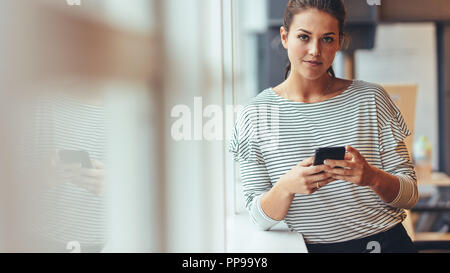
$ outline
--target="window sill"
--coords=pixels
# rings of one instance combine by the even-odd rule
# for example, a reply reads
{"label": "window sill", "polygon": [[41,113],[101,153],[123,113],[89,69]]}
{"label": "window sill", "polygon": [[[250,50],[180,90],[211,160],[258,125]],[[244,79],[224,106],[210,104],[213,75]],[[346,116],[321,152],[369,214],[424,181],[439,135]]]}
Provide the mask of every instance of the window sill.
{"label": "window sill", "polygon": [[243,213],[239,214],[233,215],[227,217],[227,252],[236,253],[244,253],[248,252],[253,253],[307,253],[307,249],[305,243],[301,234],[290,230],[284,222],[280,222],[268,231],[257,230],[257,227],[252,222],[248,213]]}

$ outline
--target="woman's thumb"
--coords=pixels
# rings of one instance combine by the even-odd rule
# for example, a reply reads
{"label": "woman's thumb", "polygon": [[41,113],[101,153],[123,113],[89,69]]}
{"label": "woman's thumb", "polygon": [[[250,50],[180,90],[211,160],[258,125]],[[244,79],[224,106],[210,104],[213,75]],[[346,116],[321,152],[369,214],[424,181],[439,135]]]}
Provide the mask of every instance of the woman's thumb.
{"label": "woman's thumb", "polygon": [[313,164],[314,160],[314,157],[310,157],[308,158],[307,158],[300,162],[298,165],[305,167],[307,167]]}

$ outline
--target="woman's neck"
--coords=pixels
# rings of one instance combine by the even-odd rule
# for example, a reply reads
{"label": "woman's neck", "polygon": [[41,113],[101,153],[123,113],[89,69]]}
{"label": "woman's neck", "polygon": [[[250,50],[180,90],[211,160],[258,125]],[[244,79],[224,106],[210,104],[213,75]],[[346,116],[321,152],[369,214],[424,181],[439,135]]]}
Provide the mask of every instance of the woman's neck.
{"label": "woman's neck", "polygon": [[307,102],[317,102],[323,100],[323,98],[327,96],[332,89],[334,80],[332,77],[326,74],[319,78],[314,80],[310,80],[302,77],[293,73],[291,73],[287,79],[279,87],[279,94],[284,97],[294,101]]}

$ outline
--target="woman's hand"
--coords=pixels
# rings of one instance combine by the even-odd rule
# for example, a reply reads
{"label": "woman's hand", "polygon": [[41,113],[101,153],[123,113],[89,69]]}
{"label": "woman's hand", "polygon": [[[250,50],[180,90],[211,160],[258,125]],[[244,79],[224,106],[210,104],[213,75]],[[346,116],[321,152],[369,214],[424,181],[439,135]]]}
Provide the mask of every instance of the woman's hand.
{"label": "woman's hand", "polygon": [[42,171],[44,176],[43,179],[43,185],[45,189],[50,189],[67,183],[71,181],[76,178],[77,174],[82,168],[82,163],[71,163],[69,164],[61,162],[59,155],[59,151],[55,149],[50,154],[48,160],[44,160],[42,167]]}
{"label": "woman's hand", "polygon": [[314,157],[310,157],[299,163],[282,176],[280,178],[271,189],[262,196],[260,201],[262,210],[271,218],[277,220],[284,219],[296,194],[311,194],[315,192],[320,188],[335,180],[332,175],[326,172],[330,167],[326,165],[314,166],[313,167]]}
{"label": "woman's hand", "polygon": [[292,195],[295,194],[311,194],[315,192],[320,188],[337,179],[332,178],[332,174],[327,172],[327,171],[331,169],[328,165],[313,166],[314,158],[315,157],[311,157],[304,160],[296,165],[279,180],[276,186],[280,187],[286,192]]}
{"label": "woman's hand", "polygon": [[103,196],[106,177],[106,173],[104,165],[101,161],[93,159],[92,161],[93,168],[89,169],[85,168],[78,169],[76,177],[71,180],[72,183],[81,187],[98,196]]}
{"label": "woman's hand", "polygon": [[[331,175],[334,179],[339,180],[344,180],[355,184],[359,186],[372,186],[376,171],[375,167],[371,166],[366,160],[363,155],[360,154],[358,150],[350,146],[346,146],[346,151],[349,152],[345,154],[345,160],[334,160],[328,159],[324,161],[324,164],[330,167],[326,172]],[[343,167],[341,168],[334,168],[336,167]]]}
{"label": "woman's hand", "polygon": [[94,167],[89,169],[82,167],[81,163],[66,164],[60,161],[58,150],[53,150],[50,160],[50,164],[47,174],[45,187],[50,188],[68,183],[71,183],[84,189],[98,196],[102,196],[104,192],[104,188],[106,173],[104,165],[102,162],[94,159],[90,161]]}

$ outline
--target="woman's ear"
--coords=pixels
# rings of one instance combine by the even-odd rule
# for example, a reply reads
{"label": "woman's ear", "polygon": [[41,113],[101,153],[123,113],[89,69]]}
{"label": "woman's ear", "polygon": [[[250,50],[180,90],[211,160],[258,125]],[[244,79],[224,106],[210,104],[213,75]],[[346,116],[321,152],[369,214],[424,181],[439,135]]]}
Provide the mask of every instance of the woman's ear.
{"label": "woman's ear", "polygon": [[288,47],[287,48],[287,43],[288,33],[284,27],[285,26],[281,26],[280,29],[281,42],[282,42],[284,48],[287,49]]}

